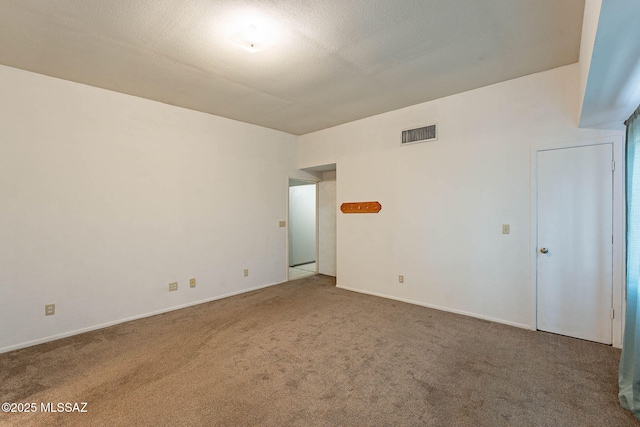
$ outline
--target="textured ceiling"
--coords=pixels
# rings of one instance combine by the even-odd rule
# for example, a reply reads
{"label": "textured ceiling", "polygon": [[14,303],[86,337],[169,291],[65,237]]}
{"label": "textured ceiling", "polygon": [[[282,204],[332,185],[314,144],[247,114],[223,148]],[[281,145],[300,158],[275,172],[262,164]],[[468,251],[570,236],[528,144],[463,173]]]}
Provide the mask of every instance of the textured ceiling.
{"label": "textured ceiling", "polygon": [[[0,0],[0,64],[185,107],[300,135],[372,115],[576,62],[578,57],[585,0],[245,0]],[[228,36],[252,24],[270,35],[266,48],[253,54],[230,42]]]}

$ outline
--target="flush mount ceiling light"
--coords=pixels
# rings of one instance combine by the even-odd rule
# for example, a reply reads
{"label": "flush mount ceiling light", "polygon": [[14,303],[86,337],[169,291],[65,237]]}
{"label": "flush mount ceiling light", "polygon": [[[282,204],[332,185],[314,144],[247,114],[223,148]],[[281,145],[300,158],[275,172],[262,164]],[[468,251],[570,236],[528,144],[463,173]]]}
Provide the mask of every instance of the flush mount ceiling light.
{"label": "flush mount ceiling light", "polygon": [[252,25],[228,37],[231,41],[243,48],[252,53],[258,52],[264,48],[266,40],[265,39],[265,35],[253,25]]}

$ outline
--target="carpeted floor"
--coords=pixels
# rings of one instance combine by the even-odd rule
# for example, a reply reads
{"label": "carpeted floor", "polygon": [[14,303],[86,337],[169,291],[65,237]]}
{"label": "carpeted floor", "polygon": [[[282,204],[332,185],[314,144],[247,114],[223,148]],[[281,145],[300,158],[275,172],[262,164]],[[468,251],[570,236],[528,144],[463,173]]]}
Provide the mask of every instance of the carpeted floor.
{"label": "carpeted floor", "polygon": [[[333,277],[313,276],[269,288],[0,355],[0,402],[37,403],[37,414],[0,413],[0,425],[159,426],[320,426],[640,426],[617,402],[617,369],[620,351],[610,347],[546,333],[528,331],[458,315],[336,289]],[[86,413],[40,413],[40,403],[87,402]]]}

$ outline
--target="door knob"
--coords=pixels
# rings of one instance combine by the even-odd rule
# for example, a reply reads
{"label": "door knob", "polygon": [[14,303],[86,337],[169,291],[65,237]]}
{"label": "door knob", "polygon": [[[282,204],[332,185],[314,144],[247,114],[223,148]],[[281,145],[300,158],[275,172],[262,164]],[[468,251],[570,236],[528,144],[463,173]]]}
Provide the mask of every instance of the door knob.
{"label": "door knob", "polygon": [[548,253],[548,249],[544,247],[542,248],[540,248],[540,252],[544,254]]}

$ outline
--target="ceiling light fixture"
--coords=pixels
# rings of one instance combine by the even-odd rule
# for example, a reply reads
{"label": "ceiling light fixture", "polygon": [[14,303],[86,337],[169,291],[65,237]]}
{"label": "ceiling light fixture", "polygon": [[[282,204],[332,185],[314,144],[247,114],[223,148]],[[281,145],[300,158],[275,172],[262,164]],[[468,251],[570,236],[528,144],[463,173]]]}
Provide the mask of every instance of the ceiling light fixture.
{"label": "ceiling light fixture", "polygon": [[250,52],[253,53],[257,52],[263,49],[265,45],[265,37],[263,33],[258,30],[259,29],[252,25],[228,37],[231,41]]}

